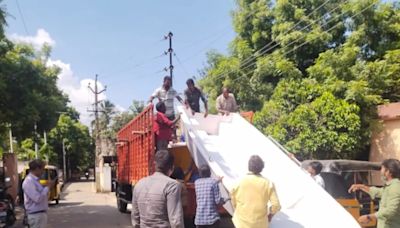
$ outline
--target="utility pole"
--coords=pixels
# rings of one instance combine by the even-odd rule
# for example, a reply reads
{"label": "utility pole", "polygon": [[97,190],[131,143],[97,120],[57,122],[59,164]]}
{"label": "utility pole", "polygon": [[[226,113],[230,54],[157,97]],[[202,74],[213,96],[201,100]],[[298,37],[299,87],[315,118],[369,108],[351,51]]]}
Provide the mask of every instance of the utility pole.
{"label": "utility pole", "polygon": [[13,125],[9,124],[9,133],[10,147],[10,152],[13,153],[14,152],[13,149],[13,141],[12,130],[12,126]]}
{"label": "utility pole", "polygon": [[167,36],[164,37],[167,39],[169,39],[169,48],[168,50],[170,63],[169,70],[170,70],[171,84],[173,81],[173,71],[174,67],[172,62],[173,50],[172,45],[172,41],[173,33],[171,32],[169,32]]}
{"label": "utility pole", "polygon": [[37,124],[35,121],[34,127],[35,141],[35,156],[37,160],[38,158],[38,147],[37,138],[38,140],[37,133]]}
{"label": "utility pole", "polygon": [[45,130],[43,134],[44,138],[44,143],[46,146],[47,142],[47,134]]}
{"label": "utility pole", "polygon": [[99,116],[98,114],[99,112],[98,105],[100,101],[98,99],[98,95],[106,91],[106,86],[103,90],[99,91],[98,90],[98,76],[96,73],[95,80],[94,90],[89,83],[88,88],[91,90],[95,97],[94,110],[87,110],[90,112],[94,112],[95,114],[95,124],[96,144],[95,142],[96,148],[95,146],[96,154],[95,165],[97,170],[96,171],[96,176],[95,174],[96,182],[96,187],[99,192],[100,190],[100,179],[99,175],[102,171],[102,156],[100,136]]}
{"label": "utility pole", "polygon": [[66,164],[66,158],[65,143],[65,138],[63,138],[62,143],[63,160],[63,171],[64,183],[66,183],[67,179]]}

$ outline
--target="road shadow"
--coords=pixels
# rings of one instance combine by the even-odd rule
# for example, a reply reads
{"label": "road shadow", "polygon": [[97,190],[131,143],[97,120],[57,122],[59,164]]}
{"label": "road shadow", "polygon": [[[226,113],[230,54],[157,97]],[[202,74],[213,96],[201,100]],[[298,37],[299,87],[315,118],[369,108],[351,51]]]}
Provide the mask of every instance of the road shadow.
{"label": "road shadow", "polygon": [[68,203],[53,208],[49,211],[48,218],[48,228],[60,228],[81,227],[90,228],[127,227],[131,227],[130,216],[129,214],[123,214],[118,212],[117,208],[111,206],[103,205],[83,205],[80,203]]}
{"label": "road shadow", "polygon": [[49,208],[64,207],[69,207],[82,205],[82,202],[70,202],[60,201],[60,203],[58,204],[52,203],[54,204],[49,204]]}
{"label": "road shadow", "polygon": [[304,226],[294,221],[290,220],[289,216],[283,212],[281,211],[282,212],[278,212],[273,218],[270,225],[271,228],[304,228]]}

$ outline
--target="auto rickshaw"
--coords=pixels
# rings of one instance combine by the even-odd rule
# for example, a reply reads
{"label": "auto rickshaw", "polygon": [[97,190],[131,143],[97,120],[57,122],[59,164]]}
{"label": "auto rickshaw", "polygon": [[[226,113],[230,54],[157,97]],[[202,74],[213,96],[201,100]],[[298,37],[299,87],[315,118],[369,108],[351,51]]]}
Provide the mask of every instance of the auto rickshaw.
{"label": "auto rickshaw", "polygon": [[[361,191],[359,191],[353,194],[348,193],[348,190],[352,184],[363,184],[369,186],[384,186],[380,178],[380,174],[381,164],[375,162],[348,160],[316,160],[324,166],[320,174],[325,183],[325,190],[333,197],[357,220],[361,215],[372,214],[379,210],[379,201],[376,199],[372,200],[369,195]],[[376,227],[376,220],[374,219],[367,224],[363,224],[363,227]],[[305,169],[312,160],[307,160],[302,162],[301,166]]]}
{"label": "auto rickshaw", "polygon": [[[58,204],[61,196],[61,184],[58,178],[58,168],[55,166],[50,165],[46,165],[44,169],[44,171],[41,177],[40,178],[40,183],[44,186],[46,186],[51,180],[55,180],[55,184],[50,190],[49,188],[48,198],[49,202],[54,200],[56,204]],[[29,167],[25,167],[24,171],[22,173],[22,179],[25,179],[26,175],[28,175],[29,171]]]}

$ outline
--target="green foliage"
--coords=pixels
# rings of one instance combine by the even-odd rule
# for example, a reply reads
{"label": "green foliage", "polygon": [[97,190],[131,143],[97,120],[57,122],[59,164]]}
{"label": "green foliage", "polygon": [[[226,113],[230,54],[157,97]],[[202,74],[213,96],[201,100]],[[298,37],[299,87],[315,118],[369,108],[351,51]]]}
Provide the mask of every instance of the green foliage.
{"label": "green foliage", "polygon": [[[28,137],[32,134],[33,127],[36,122],[39,131],[50,130],[55,124],[59,115],[57,112],[61,111],[65,111],[68,99],[58,88],[56,84],[59,71],[57,68],[46,66],[46,61],[42,53],[37,52],[31,47],[27,45],[12,45],[0,59],[0,118],[0,123],[11,123],[13,127],[13,133],[19,140]],[[5,130],[4,126],[1,130]]]}
{"label": "green foliage", "polygon": [[39,153],[43,159],[48,156],[52,156],[52,147],[44,144],[39,137],[34,135],[34,125],[37,124],[37,132],[48,132],[56,125],[60,112],[70,112],[76,120],[79,119],[79,114],[71,108],[67,108],[68,97],[59,90],[56,83],[59,72],[59,68],[55,67],[49,67],[47,64],[51,51],[50,46],[44,45],[41,50],[35,50],[30,44],[15,44],[6,38],[4,31],[6,24],[6,15],[5,6],[0,5],[0,138],[1,142],[0,147],[0,152],[9,151],[10,147],[8,144],[8,132],[11,124],[12,134],[21,144],[14,145],[14,149],[18,154],[21,159],[31,159],[35,157],[34,148],[34,141],[38,142],[40,149]]}
{"label": "green foliage", "polygon": [[94,145],[92,137],[90,136],[88,127],[73,119],[69,115],[61,114],[58,121],[56,126],[50,131],[49,136],[49,144],[55,153],[50,155],[50,163],[59,165],[59,167],[62,167],[63,161],[63,156],[62,152],[63,146],[63,141],[65,146],[67,161],[68,159],[68,170],[82,170],[94,166]]}
{"label": "green foliage", "polygon": [[35,155],[34,144],[35,144],[33,139],[31,138],[27,138],[21,142],[21,152],[23,153],[19,153],[18,159],[27,161],[35,159],[36,153]]}
{"label": "green foliage", "polygon": [[259,129],[275,138],[293,152],[305,158],[367,158],[371,133],[376,122],[376,106],[386,102],[400,101],[400,3],[386,3],[376,0],[342,2],[338,0],[328,1],[321,0],[313,1],[276,0],[274,4],[266,0],[238,0],[238,8],[233,17],[233,21],[237,36],[230,45],[231,53],[226,56],[213,52],[209,54],[208,64],[203,70],[203,77],[199,83],[212,101],[216,99],[222,86],[229,86],[235,94],[242,109],[256,111],[255,124]]}

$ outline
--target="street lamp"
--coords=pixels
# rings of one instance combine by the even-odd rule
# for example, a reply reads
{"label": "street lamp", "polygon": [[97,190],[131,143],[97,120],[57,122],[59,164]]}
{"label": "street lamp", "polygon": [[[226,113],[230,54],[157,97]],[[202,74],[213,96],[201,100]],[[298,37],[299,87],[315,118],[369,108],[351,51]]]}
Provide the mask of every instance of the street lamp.
{"label": "street lamp", "polygon": [[63,160],[63,171],[64,181],[65,183],[67,179],[66,168],[66,157],[65,142],[65,138],[63,138],[62,143]]}

